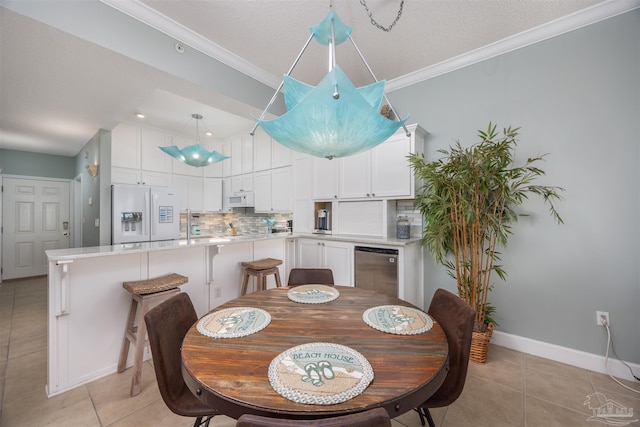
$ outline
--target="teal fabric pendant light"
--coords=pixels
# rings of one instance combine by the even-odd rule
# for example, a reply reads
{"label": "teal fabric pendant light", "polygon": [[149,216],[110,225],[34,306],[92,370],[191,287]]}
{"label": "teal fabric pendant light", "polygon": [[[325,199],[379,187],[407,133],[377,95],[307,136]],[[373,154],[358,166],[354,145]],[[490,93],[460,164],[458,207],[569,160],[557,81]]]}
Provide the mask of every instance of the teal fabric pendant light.
{"label": "teal fabric pendant light", "polygon": [[[381,115],[380,108],[384,99],[396,117],[395,111],[384,94],[385,81],[378,81],[351,38],[352,29],[339,18],[332,8],[321,23],[310,28],[311,36],[280,85],[251,133],[259,126],[276,141],[293,150],[315,156],[328,158],[345,157],[368,150],[382,143],[401,127],[410,135],[405,125],[406,120],[393,120]],[[290,77],[291,73],[312,39],[329,47],[330,70],[317,86],[311,86]],[[335,46],[349,39],[370,73],[375,83],[360,88],[356,88],[340,67],[335,64]],[[263,120],[266,113],[277,97],[282,88],[287,112],[281,116],[271,120]]]}
{"label": "teal fabric pendant light", "polygon": [[216,151],[209,151],[200,144],[200,138],[198,122],[204,117],[202,115],[193,113],[191,117],[196,120],[196,137],[199,143],[188,146],[181,149],[176,146],[159,147],[162,151],[179,160],[193,167],[204,167],[224,160],[230,158]]}

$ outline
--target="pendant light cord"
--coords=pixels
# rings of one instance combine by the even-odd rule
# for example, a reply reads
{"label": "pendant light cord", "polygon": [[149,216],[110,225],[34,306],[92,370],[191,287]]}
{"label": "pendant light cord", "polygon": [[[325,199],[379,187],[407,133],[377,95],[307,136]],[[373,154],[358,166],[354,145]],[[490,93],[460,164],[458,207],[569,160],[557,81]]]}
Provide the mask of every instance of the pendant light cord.
{"label": "pendant light cord", "polygon": [[401,0],[399,8],[397,15],[394,20],[390,25],[386,27],[379,24],[373,17],[373,15],[368,6],[365,0],[360,0],[360,4],[364,6],[366,10],[371,21],[371,24],[383,31],[388,32],[392,29],[399,20],[402,14],[403,10],[404,0]]}

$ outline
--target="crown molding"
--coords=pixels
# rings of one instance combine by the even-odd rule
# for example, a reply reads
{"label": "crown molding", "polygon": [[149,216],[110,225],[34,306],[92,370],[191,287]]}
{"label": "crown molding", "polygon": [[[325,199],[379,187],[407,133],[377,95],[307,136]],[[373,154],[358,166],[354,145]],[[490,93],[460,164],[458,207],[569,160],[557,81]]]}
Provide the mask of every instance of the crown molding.
{"label": "crown molding", "polygon": [[[590,7],[529,30],[425,68],[413,72],[386,82],[386,92],[391,92],[474,64],[551,38],[635,9],[640,8],[640,0],[609,0]],[[105,4],[145,24],[150,26],[256,80],[275,89],[280,85],[280,79],[208,39],[203,37],[179,23],[159,13],[138,0],[123,1],[119,0],[99,0]]]}
{"label": "crown molding", "polygon": [[137,0],[124,1],[120,0],[99,0],[103,3],[193,48],[258,81],[275,89],[280,83],[280,79],[230,51],[195,32],[174,20],[169,18]]}
{"label": "crown molding", "polygon": [[386,84],[386,92],[391,92],[468,66],[551,38],[635,9],[640,8],[640,0],[609,0],[542,25],[477,49],[460,55],[429,67],[424,68],[392,80],[388,80]]}

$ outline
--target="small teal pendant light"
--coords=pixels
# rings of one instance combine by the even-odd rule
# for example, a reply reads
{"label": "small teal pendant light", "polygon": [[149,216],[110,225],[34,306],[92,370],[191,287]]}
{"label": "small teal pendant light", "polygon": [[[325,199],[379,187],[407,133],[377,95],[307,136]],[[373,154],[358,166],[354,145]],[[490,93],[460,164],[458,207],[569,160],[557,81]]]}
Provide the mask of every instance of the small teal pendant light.
{"label": "small teal pendant light", "polygon": [[209,151],[200,144],[200,138],[198,122],[204,117],[199,114],[192,114],[192,118],[196,120],[196,130],[198,143],[180,149],[176,146],[162,147],[158,147],[163,151],[173,157],[193,167],[202,167],[225,160],[229,158],[216,151]]}

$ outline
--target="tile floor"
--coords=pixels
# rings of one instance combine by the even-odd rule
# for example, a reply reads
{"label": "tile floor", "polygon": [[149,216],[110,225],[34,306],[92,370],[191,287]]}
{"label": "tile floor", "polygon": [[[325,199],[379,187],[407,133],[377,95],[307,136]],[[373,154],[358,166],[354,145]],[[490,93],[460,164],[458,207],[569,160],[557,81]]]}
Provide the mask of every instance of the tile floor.
{"label": "tile floor", "polygon": [[[143,426],[190,426],[193,420],[172,414],[165,406],[159,394],[151,362],[145,362],[143,376],[143,392],[132,399],[128,394],[131,373],[113,374],[49,399],[45,397],[47,332],[43,326],[47,317],[47,293],[45,276],[0,282],[0,427],[42,426],[93,426],[108,427]],[[587,421],[593,411],[583,404],[588,396],[597,391],[626,408],[634,408],[636,420],[640,411],[640,395],[629,392],[615,383],[608,376],[492,345],[486,365],[471,363],[465,388],[459,399],[449,407],[431,411],[439,427],[472,426],[504,427],[508,426],[541,427],[599,426],[601,422]],[[417,414],[412,411],[393,419],[393,427],[419,427],[420,423]],[[210,425],[217,427],[235,426],[234,419],[218,415]],[[640,420],[629,425],[640,427]],[[625,382],[639,389],[640,385]]]}

